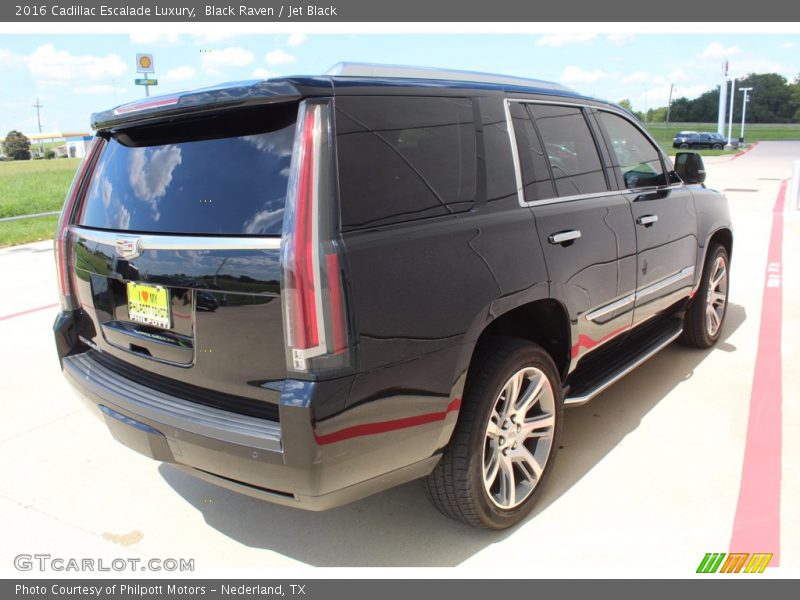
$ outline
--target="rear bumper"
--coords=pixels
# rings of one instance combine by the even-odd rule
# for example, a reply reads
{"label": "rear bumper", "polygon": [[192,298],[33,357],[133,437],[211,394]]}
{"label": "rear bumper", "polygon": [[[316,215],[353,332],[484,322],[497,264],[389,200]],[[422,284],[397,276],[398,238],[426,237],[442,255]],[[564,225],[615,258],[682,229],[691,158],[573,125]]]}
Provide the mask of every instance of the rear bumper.
{"label": "rear bumper", "polygon": [[[401,430],[355,437],[331,435],[323,423],[323,435],[315,430],[311,408],[316,384],[312,382],[286,381],[279,408],[280,423],[205,406],[152,389],[116,373],[92,358],[91,351],[61,357],[63,373],[90,410],[104,421],[115,439],[132,449],[155,460],[173,464],[202,479],[238,492],[273,502],[310,510],[323,510],[344,504],[426,475],[433,469],[440,457],[438,451],[444,420]],[[359,433],[360,427],[351,426],[346,431]]]}

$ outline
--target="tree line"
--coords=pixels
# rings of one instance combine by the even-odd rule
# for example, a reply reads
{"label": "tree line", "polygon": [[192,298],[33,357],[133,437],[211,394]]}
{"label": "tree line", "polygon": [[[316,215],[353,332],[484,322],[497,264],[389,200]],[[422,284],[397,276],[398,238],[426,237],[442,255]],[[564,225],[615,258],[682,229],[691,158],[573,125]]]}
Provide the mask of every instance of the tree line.
{"label": "tree line", "polygon": [[[744,78],[737,80],[733,112],[735,121],[740,118],[743,98],[743,94],[739,90],[746,87],[753,88],[748,94],[748,102],[746,117],[747,123],[800,123],[800,75],[791,82],[778,73],[765,73],[763,74],[751,74]],[[673,99],[669,113],[669,122],[695,122],[710,123],[717,122],[720,91],[718,86],[693,99],[682,97]],[[652,122],[666,122],[668,110],[665,106],[647,110],[647,115],[642,111],[632,111],[641,121]],[[619,103],[630,110],[631,104],[629,100],[623,99]],[[730,110],[730,84],[728,84],[728,94],[726,112]]]}

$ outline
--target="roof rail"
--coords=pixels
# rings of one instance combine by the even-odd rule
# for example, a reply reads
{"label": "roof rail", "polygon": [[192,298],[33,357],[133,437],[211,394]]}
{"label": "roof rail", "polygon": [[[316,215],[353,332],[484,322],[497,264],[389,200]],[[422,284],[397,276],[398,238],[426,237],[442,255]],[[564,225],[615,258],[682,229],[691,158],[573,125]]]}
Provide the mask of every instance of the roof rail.
{"label": "roof rail", "polygon": [[339,62],[332,67],[324,74],[329,76],[346,77],[404,78],[450,80],[537,88],[570,92],[575,93],[571,89],[558,83],[541,80],[512,76],[462,70],[367,63],[347,62]]}

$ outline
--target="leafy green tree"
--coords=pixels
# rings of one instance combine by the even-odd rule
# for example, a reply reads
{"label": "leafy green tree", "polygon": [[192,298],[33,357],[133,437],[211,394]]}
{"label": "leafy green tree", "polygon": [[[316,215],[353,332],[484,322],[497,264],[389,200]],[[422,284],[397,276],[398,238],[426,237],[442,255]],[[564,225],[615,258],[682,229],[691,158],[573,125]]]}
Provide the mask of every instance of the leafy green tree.
{"label": "leafy green tree", "polygon": [[623,99],[618,102],[619,106],[620,106],[624,108],[630,112],[633,112],[633,109],[631,101],[629,99],[625,98],[626,99]]}
{"label": "leafy green tree", "polygon": [[792,90],[786,78],[776,73],[767,73],[765,74],[751,74],[736,82],[736,95],[734,113],[734,120],[741,117],[741,110],[742,94],[739,90],[746,87],[753,87],[752,91],[748,95],[748,105],[746,113],[747,123],[786,123],[794,120],[795,112],[792,105]]}
{"label": "leafy green tree", "polygon": [[31,158],[30,147],[30,140],[19,131],[13,130],[7,134],[3,143],[3,148],[4,152],[7,156],[16,160],[28,160]]}

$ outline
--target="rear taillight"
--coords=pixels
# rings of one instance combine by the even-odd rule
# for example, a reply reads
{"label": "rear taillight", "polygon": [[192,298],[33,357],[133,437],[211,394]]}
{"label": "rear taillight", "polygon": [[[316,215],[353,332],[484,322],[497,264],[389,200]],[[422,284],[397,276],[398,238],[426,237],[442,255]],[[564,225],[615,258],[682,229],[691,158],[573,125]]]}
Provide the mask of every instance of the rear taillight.
{"label": "rear taillight", "polygon": [[347,318],[343,278],[334,217],[334,181],[330,102],[308,100],[301,103],[294,145],[283,225],[281,252],[282,278],[281,283],[288,370],[301,373],[317,373],[348,366],[350,358]]}
{"label": "rear taillight", "polygon": [[106,142],[101,138],[95,138],[80,164],[67,194],[58,223],[54,242],[56,263],[59,285],[59,289],[62,311],[69,311],[77,309],[77,304],[74,299],[74,287],[72,283],[71,270],[69,259],[70,252],[69,227],[78,211],[78,205],[84,189],[87,175],[91,170],[101,149]]}

